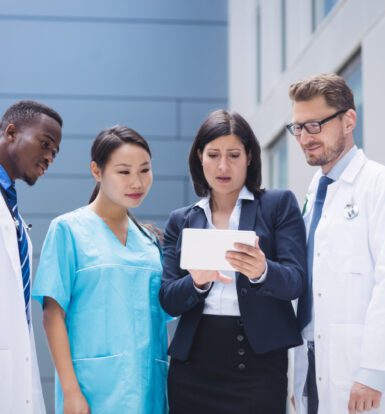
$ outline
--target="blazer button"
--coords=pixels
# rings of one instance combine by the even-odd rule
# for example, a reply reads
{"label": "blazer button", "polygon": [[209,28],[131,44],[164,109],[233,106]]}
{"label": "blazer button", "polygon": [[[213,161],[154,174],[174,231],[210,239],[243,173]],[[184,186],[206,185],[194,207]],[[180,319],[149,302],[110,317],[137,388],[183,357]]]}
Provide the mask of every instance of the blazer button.
{"label": "blazer button", "polygon": [[238,365],[238,369],[242,371],[245,370],[246,366],[245,364],[241,363]]}
{"label": "blazer button", "polygon": [[240,292],[241,296],[246,296],[247,294],[248,293],[246,288],[241,288]]}
{"label": "blazer button", "polygon": [[241,348],[239,348],[237,352],[239,356],[241,356],[245,355],[245,349]]}
{"label": "blazer button", "polygon": [[236,336],[236,338],[238,342],[242,342],[244,340],[244,336],[240,334]]}

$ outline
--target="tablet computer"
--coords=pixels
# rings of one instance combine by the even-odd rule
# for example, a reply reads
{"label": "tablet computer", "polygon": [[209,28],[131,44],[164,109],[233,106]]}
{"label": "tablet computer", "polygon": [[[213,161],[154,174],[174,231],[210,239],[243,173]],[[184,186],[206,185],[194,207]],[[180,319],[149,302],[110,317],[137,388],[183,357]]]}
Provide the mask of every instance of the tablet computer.
{"label": "tablet computer", "polygon": [[219,271],[234,270],[225,257],[227,251],[232,250],[236,250],[233,244],[237,242],[255,246],[256,233],[254,231],[232,230],[202,229],[198,229],[184,228],[182,234],[181,255],[180,266],[182,269],[201,270],[215,270]]}

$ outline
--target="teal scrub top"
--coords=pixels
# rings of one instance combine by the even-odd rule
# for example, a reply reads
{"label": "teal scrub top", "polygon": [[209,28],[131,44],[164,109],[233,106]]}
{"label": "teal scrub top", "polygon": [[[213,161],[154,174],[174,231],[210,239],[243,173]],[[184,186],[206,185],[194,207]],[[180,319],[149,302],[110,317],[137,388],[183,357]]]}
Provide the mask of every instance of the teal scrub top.
{"label": "teal scrub top", "polygon": [[[45,296],[55,299],[64,311],[74,369],[80,386],[93,414],[163,414],[167,412],[166,390],[167,360],[167,350],[166,315],[161,308],[158,299],[162,272],[160,252],[154,239],[146,238],[130,218],[127,241],[125,247],[101,218],[88,207],[84,207],[54,219],[49,228],[43,247],[33,289],[33,297],[42,304]],[[63,413],[63,396],[58,378],[55,373],[55,398],[56,414]]]}

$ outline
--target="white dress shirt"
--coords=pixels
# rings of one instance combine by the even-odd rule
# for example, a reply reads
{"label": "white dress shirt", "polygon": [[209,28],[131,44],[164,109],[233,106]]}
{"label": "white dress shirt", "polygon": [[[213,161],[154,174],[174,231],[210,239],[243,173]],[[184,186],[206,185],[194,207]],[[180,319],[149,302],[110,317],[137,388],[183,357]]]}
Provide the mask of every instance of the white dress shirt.
{"label": "white dress shirt", "polygon": [[[205,305],[203,310],[203,314],[219,315],[240,316],[240,313],[238,299],[236,288],[236,271],[222,271],[221,273],[233,279],[232,283],[222,283],[220,282],[214,283],[205,301]],[[240,192],[236,203],[230,217],[228,229],[238,231],[242,204],[242,200],[254,200],[254,195],[244,186]],[[212,214],[210,206],[210,197],[205,197],[195,204],[204,210],[207,221],[206,229],[215,229],[212,220]],[[267,267],[264,273],[257,281],[249,281],[252,283],[261,283],[266,279]],[[201,292],[205,292],[210,288],[211,284],[209,284],[207,288],[203,289],[195,288]]]}

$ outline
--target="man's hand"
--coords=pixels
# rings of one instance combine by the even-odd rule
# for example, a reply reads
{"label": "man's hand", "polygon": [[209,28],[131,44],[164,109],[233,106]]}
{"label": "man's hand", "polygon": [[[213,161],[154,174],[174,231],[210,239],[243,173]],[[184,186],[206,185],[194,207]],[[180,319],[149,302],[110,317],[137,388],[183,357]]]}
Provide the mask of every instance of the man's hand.
{"label": "man's hand", "polygon": [[354,414],[379,408],[381,400],[382,393],[369,387],[359,383],[354,383],[351,390],[349,402],[348,406],[349,414]]}

